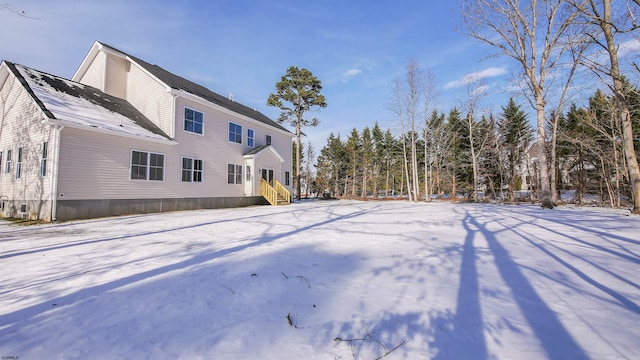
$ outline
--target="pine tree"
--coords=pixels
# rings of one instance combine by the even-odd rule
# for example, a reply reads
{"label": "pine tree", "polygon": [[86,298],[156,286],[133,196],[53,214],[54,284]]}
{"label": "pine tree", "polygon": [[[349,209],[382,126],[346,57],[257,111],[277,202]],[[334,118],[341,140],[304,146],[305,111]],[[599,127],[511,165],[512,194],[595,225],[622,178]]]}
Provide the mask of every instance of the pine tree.
{"label": "pine tree", "polygon": [[519,171],[525,155],[533,136],[533,130],[528,120],[526,115],[519,105],[515,103],[514,99],[510,98],[508,104],[503,108],[502,116],[500,120],[499,129],[502,141],[502,148],[505,153],[507,169],[506,174],[506,182],[509,187],[509,197],[512,202],[514,199],[514,190],[521,190],[519,185],[523,180]]}

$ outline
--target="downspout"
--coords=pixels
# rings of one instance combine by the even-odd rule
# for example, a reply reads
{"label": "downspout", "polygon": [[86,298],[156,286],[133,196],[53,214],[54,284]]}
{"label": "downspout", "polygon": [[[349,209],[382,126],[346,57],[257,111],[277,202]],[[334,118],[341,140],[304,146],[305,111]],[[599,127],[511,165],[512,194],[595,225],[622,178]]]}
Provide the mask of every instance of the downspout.
{"label": "downspout", "polygon": [[170,122],[171,126],[169,137],[170,135],[171,139],[175,139],[176,133],[176,125],[177,121],[176,116],[176,103],[177,95],[173,93],[169,93],[172,97],[171,116],[172,121]]}
{"label": "downspout", "polygon": [[58,176],[60,144],[60,136],[62,129],[65,127],[61,125],[55,125],[54,134],[54,154],[51,178],[51,193],[50,198],[52,202],[51,215],[51,221],[53,222],[57,220],[57,204]]}

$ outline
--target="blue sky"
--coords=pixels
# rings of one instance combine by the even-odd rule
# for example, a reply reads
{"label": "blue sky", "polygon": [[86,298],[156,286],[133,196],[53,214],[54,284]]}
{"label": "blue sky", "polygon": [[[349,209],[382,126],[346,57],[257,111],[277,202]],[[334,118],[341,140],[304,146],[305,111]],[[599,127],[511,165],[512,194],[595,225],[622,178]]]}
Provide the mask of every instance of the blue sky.
{"label": "blue sky", "polygon": [[95,40],[101,41],[205,86],[222,95],[234,94],[235,100],[277,119],[280,110],[265,105],[268,95],[275,91],[275,84],[291,65],[307,68],[321,80],[328,107],[315,114],[320,120],[319,127],[304,129],[318,153],[330,132],[347,136],[353,127],[361,129],[378,121],[383,128],[393,125],[393,115],[387,108],[396,78],[404,75],[408,59],[415,59],[419,66],[435,74],[439,95],[436,107],[445,112],[466,98],[466,88],[460,84],[470,77],[485,77],[488,95],[483,100],[483,106],[498,112],[511,95],[506,92],[511,75],[510,64],[506,58],[487,58],[493,50],[463,34],[458,1],[389,0],[371,1],[310,1],[242,0],[192,1],[184,0],[160,1],[22,0],[11,5],[37,19],[24,18],[5,10],[0,11],[0,19],[4,31],[0,31],[0,58],[68,78],[72,76]]}

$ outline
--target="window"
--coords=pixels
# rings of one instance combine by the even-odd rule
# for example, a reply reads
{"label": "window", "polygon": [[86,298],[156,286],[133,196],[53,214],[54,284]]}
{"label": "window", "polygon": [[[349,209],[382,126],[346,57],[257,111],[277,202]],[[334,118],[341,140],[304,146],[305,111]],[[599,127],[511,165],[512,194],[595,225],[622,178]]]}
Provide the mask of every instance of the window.
{"label": "window", "polygon": [[291,178],[290,173],[289,171],[285,171],[285,186],[290,186]]}
{"label": "window", "polygon": [[228,164],[228,184],[242,184],[242,166],[240,165],[232,164]]}
{"label": "window", "polygon": [[162,181],[164,172],[164,155],[160,154],[137,151],[133,150],[131,154],[131,180],[147,180]]}
{"label": "window", "polygon": [[231,122],[229,122],[229,141],[241,144],[242,142],[242,126]]}
{"label": "window", "polygon": [[247,129],[247,145],[250,147],[254,147],[254,136],[255,134],[253,129]]}
{"label": "window", "polygon": [[246,181],[249,182],[251,181],[251,166],[247,165],[246,168]]}
{"label": "window", "polygon": [[182,182],[202,182],[202,176],[203,162],[202,160],[183,157],[182,160]]}
{"label": "window", "polygon": [[0,175],[2,172],[2,159],[3,153],[4,152],[0,151]]}
{"label": "window", "polygon": [[160,154],[150,153],[149,156],[150,157],[149,180],[163,181],[164,156],[164,155]]}
{"label": "window", "polygon": [[40,175],[41,177],[45,177],[47,173],[47,168],[48,148],[48,142],[43,142],[41,151],[40,170]]}
{"label": "window", "polygon": [[184,118],[184,130],[187,131],[199,134],[203,134],[203,113],[199,111],[188,108],[185,107]]}
{"label": "window", "polygon": [[265,139],[266,145],[271,145],[272,141],[271,135],[266,135]]}
{"label": "window", "polygon": [[12,150],[8,149],[6,153],[6,160],[5,173],[9,174],[11,172]]}
{"label": "window", "polygon": [[16,173],[16,179],[20,179],[21,178],[21,174],[22,156],[23,149],[21,146],[17,151]]}

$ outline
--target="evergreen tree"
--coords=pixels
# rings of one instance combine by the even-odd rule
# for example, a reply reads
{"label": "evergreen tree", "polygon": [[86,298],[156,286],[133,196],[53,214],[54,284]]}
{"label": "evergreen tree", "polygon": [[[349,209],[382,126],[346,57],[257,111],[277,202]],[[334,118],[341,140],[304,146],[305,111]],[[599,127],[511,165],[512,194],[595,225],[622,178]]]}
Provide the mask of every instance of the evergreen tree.
{"label": "evergreen tree", "polygon": [[[351,196],[353,199],[356,195],[356,191],[358,182],[358,174],[360,169],[361,149],[361,141],[358,130],[354,126],[346,143],[346,150],[348,155],[348,159],[350,171],[351,185]],[[345,193],[346,196],[346,190]]]}
{"label": "evergreen tree", "polygon": [[316,184],[319,192],[323,192],[324,196],[337,197],[340,193],[340,189],[344,188],[344,183],[347,171],[347,155],[345,147],[339,136],[335,136],[332,132],[327,140],[327,144],[322,148],[317,160],[317,166]]}
{"label": "evergreen tree", "polygon": [[509,196],[510,200],[514,201],[514,190],[520,190],[520,185],[523,179],[521,177],[521,165],[525,155],[533,136],[533,130],[524,112],[519,105],[515,103],[514,99],[510,98],[508,104],[502,108],[503,112],[499,126],[502,142],[502,148],[505,153],[507,170],[505,174],[505,180],[509,187]]}
{"label": "evergreen tree", "polygon": [[292,65],[276,84],[276,93],[270,94],[267,100],[267,106],[275,106],[281,109],[281,114],[278,120],[280,123],[288,121],[296,130],[296,142],[297,146],[296,151],[295,173],[296,193],[297,199],[300,200],[301,192],[300,176],[301,144],[301,139],[302,127],[309,126],[314,127],[318,125],[318,119],[314,117],[310,119],[305,117],[305,113],[318,107],[323,108],[327,106],[324,95],[319,94],[322,89],[321,81],[314,76],[309,70],[303,68],[299,69]]}

